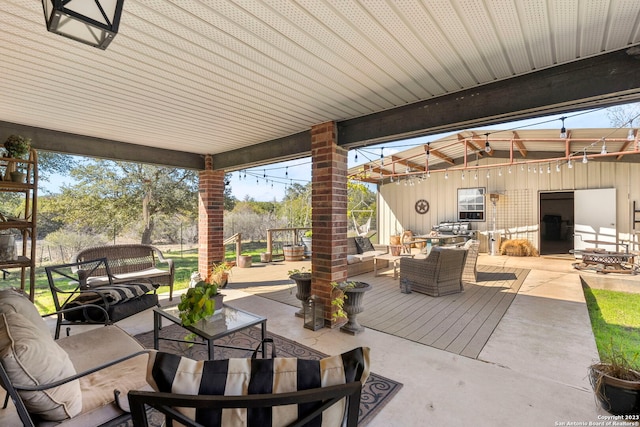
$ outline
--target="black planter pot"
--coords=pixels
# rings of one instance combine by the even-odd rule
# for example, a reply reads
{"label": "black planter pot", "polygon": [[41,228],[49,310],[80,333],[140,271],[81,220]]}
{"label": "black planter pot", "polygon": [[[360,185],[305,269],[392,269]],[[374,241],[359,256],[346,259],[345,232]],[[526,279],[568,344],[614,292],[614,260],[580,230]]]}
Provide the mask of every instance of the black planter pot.
{"label": "black planter pot", "polygon": [[608,375],[598,369],[598,365],[595,365],[590,368],[590,381],[601,407],[608,412],[615,415],[635,415],[640,414],[640,381],[631,381],[619,379]]}
{"label": "black planter pot", "polygon": [[296,297],[301,303],[302,307],[299,311],[294,314],[298,317],[304,318],[304,307],[306,302],[311,295],[311,273],[296,273],[288,277],[295,282],[297,287]]}
{"label": "black planter pot", "polygon": [[344,282],[344,286],[348,283],[355,283],[355,287],[350,288],[344,291],[346,298],[344,304],[343,309],[347,315],[348,320],[347,323],[340,328],[340,331],[354,335],[364,331],[365,328],[358,323],[357,319],[357,315],[363,311],[364,311],[363,301],[365,292],[372,288],[370,284],[363,282]]}

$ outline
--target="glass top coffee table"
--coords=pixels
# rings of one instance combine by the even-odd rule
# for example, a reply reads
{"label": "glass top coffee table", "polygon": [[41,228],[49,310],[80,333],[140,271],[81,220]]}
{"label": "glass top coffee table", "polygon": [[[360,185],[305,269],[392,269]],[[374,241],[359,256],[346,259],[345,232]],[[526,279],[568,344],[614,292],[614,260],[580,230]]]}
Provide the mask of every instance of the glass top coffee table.
{"label": "glass top coffee table", "polygon": [[[208,356],[209,360],[214,360],[214,341],[229,335],[240,330],[261,324],[262,341],[266,338],[266,318],[238,309],[226,305],[220,310],[215,312],[211,318],[202,320],[191,326],[183,326],[179,316],[179,311],[176,304],[171,306],[161,307],[154,308],[154,349],[159,350],[159,340],[179,342],[185,342],[208,346]],[[202,338],[204,342],[196,342],[161,337],[160,333],[162,325],[162,318],[165,318]],[[218,345],[221,347],[242,350],[255,350],[252,348],[247,348],[222,345]],[[266,357],[266,353],[264,343],[262,349],[262,358]]]}

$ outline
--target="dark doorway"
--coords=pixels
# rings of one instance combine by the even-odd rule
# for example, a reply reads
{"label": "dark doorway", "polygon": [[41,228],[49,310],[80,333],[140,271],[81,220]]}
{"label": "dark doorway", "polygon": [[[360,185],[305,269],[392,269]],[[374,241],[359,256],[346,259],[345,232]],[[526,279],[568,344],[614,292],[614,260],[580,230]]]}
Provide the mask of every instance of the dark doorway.
{"label": "dark doorway", "polygon": [[569,192],[554,192],[540,193],[540,216],[539,220],[540,228],[540,245],[539,247],[540,255],[563,254],[568,254],[573,248],[574,201],[574,195],[572,191]]}

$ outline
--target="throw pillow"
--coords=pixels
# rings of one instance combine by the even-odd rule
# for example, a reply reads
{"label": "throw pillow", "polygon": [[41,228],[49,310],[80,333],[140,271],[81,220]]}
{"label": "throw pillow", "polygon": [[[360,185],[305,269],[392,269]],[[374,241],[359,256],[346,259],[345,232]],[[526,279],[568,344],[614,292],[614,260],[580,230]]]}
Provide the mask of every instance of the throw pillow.
{"label": "throw pillow", "polygon": [[356,237],[355,240],[359,250],[359,253],[364,253],[370,251],[375,251],[375,249],[368,238],[364,237]]}
{"label": "throw pillow", "polygon": [[[369,347],[359,347],[343,354],[318,360],[307,360],[295,358],[256,359],[244,358],[204,361],[198,361],[172,354],[152,351],[150,355],[147,377],[149,384],[157,391],[196,395],[215,395],[238,396],[271,393],[283,393],[360,381],[364,384],[369,376]],[[290,405],[268,408],[269,415],[262,411],[249,411],[242,409],[206,410],[206,417],[201,411],[190,408],[177,408],[184,414],[207,426],[244,425],[258,425],[252,417],[269,417],[273,426],[288,425],[297,418],[297,407]],[[341,425],[345,410],[345,402],[343,401],[322,413],[322,425]]]}
{"label": "throw pillow", "polygon": [[[58,346],[49,333],[43,333],[39,328],[34,328],[32,322],[18,313],[9,312],[0,314],[0,361],[13,385],[36,386],[51,383],[75,375],[76,371],[66,352]],[[29,413],[37,415],[46,420],[53,421],[60,421],[74,416],[80,413],[82,409],[82,399],[79,381],[77,380],[43,391],[18,391]]]}
{"label": "throw pillow", "polygon": [[13,289],[0,290],[0,313],[6,313],[10,312],[19,313],[31,322],[44,333],[50,334],[48,326],[38,311],[35,305],[30,301],[26,295]]}

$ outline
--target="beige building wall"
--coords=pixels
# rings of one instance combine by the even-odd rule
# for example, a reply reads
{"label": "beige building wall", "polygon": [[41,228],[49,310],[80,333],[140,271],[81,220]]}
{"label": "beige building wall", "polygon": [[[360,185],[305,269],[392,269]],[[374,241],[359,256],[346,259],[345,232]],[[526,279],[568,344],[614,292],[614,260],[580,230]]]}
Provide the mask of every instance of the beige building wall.
{"label": "beige building wall", "polygon": [[[444,221],[457,219],[457,190],[461,188],[484,187],[487,193],[498,193],[502,196],[496,204],[496,227],[507,238],[527,238],[539,249],[540,227],[539,193],[544,192],[569,191],[583,189],[616,188],[616,205],[617,231],[619,240],[638,240],[633,231],[633,200],[640,207],[640,165],[632,163],[590,160],[586,165],[578,161],[573,163],[573,168],[568,168],[566,162],[558,165],[560,170],[556,171],[556,162],[524,165],[515,163],[510,168],[503,166],[490,168],[492,164],[504,163],[503,159],[488,159],[480,161],[476,181],[474,169],[466,169],[462,180],[462,169],[449,171],[447,180],[443,172],[433,172],[430,177],[420,180],[420,175],[414,175],[413,182],[402,177],[398,185],[398,180],[379,186],[378,216],[379,242],[384,243],[389,242],[389,236],[408,229],[417,234],[428,233],[432,226]],[[493,229],[492,216],[494,207],[486,196],[485,221],[472,222],[472,229],[478,230],[482,250],[486,251],[486,232]],[[426,214],[418,214],[414,207],[419,198],[429,201],[430,209]],[[599,205],[599,200],[593,200],[593,209],[609,209]],[[640,213],[636,218],[640,220]]]}

